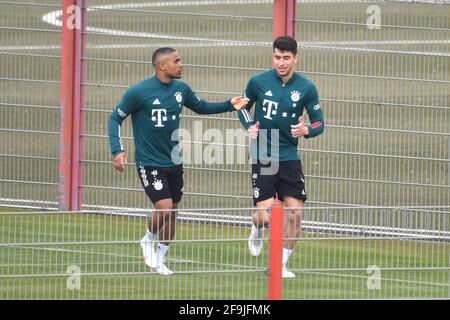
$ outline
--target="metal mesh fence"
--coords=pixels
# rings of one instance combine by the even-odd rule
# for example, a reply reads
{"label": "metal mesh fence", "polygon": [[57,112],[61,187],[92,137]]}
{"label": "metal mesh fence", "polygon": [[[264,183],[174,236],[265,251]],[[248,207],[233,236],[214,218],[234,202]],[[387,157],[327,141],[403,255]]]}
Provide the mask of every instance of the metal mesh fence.
{"label": "metal mesh fence", "polygon": [[449,161],[450,132],[449,95],[450,90],[449,73],[449,3],[385,2],[357,2],[351,1],[334,5],[332,10],[328,10],[330,3],[317,3],[313,5],[299,4],[297,10],[297,37],[300,41],[300,70],[318,84],[321,99],[327,122],[327,130],[323,138],[308,140],[301,143],[305,170],[309,178],[310,193],[312,201],[323,204],[408,205],[447,205],[450,198]]}
{"label": "metal mesh fence", "polygon": [[[86,95],[83,111],[85,124],[82,193],[84,210],[99,212],[78,214],[54,213],[1,215],[1,298],[29,298],[188,299],[265,299],[267,251],[259,260],[250,259],[245,248],[251,212],[251,184],[247,155],[249,142],[234,113],[202,117],[184,109],[182,119],[182,142],[185,165],[185,195],[181,204],[187,214],[168,260],[180,275],[166,280],[149,275],[140,257],[138,240],[145,224],[145,215],[121,215],[116,212],[148,212],[150,204],[141,187],[135,171],[131,121],[125,121],[122,132],[131,162],[122,176],[113,169],[107,137],[107,118],[127,87],[154,74],[149,60],[156,47],[171,46],[179,50],[185,67],[184,80],[202,97],[215,102],[242,93],[250,76],[270,68],[273,21],[273,0],[173,1],[88,1],[84,87]],[[290,264],[298,279],[284,285],[286,299],[315,298],[449,298],[448,207],[450,198],[449,15],[450,3],[443,1],[298,1],[296,27],[300,61],[297,69],[317,85],[327,128],[323,136],[299,143],[308,190],[302,235]],[[0,2],[0,207],[58,208],[58,174],[60,115],[59,101],[61,40],[60,23],[61,0]],[[77,285],[77,271],[83,272],[83,291],[69,288]],[[222,222],[222,216],[241,217],[239,222]],[[391,206],[420,206],[414,209],[392,209]],[[204,215],[214,218],[213,222],[200,219]],[[333,208],[351,205],[354,209]]]}
{"label": "metal mesh fence", "polygon": [[[319,138],[301,142],[300,146],[310,205],[447,205],[449,200],[449,107],[448,20],[449,4],[443,1],[423,3],[387,2],[319,2],[297,1],[297,37],[300,47],[299,71],[316,83],[326,119],[327,131]],[[147,208],[149,204],[141,189],[132,163],[123,176],[112,169],[106,133],[107,118],[127,87],[153,74],[149,61],[153,50],[161,46],[172,46],[180,51],[185,67],[184,80],[205,99],[222,100],[241,93],[251,75],[270,68],[273,7],[273,1],[132,1],[90,1],[88,7],[85,90],[86,98],[84,109],[85,133],[85,158],[81,159],[84,176],[82,183],[83,208],[114,207]],[[60,1],[47,1],[40,4],[1,0],[2,23],[0,124],[2,173],[1,204],[53,208],[57,207],[59,113]],[[186,134],[181,137],[185,161],[185,197],[182,203],[185,208],[216,207],[251,207],[251,190],[247,152],[248,141],[234,113],[202,117],[185,110],[181,122]],[[130,121],[125,121],[123,128],[124,141],[132,162],[134,153]]]}
{"label": "metal mesh fence", "polygon": [[[126,87],[152,75],[154,70],[150,62],[152,52],[159,47],[170,46],[179,50],[184,66],[184,79],[200,96],[211,101],[223,100],[242,93],[246,81],[256,69],[264,69],[270,66],[270,43],[265,41],[271,38],[272,28],[273,3],[266,1],[228,1],[168,3],[146,1],[141,5],[107,5],[102,1],[96,1],[97,10],[89,12],[88,18],[94,28],[88,29],[86,122],[86,148],[84,206],[99,205],[126,207],[148,207],[148,201],[142,192],[137,194],[142,189],[136,176],[136,171],[131,166],[122,177],[111,170],[109,146],[105,137],[107,118],[122,95]],[[240,207],[249,206],[249,195],[250,185],[246,155],[246,138],[235,113],[212,116],[199,116],[185,109],[181,119],[182,140],[185,174],[185,196],[181,205],[187,208],[214,207]],[[121,130],[130,159],[133,164],[134,153],[130,123],[125,123]],[[211,153],[220,153],[210,164],[204,161],[208,144]],[[239,5],[239,13],[234,9]]]}
{"label": "metal mesh fence", "polygon": [[42,21],[41,17],[46,13],[60,8],[62,2],[53,0],[45,3],[24,3],[17,1],[0,1],[0,8],[0,132],[0,201],[2,205],[13,206],[28,206],[40,208],[55,207],[57,198],[59,143],[59,91],[60,69],[60,30]]}
{"label": "metal mesh fence", "polygon": [[[199,299],[203,300],[226,299],[267,299],[269,254],[268,245],[269,231],[264,234],[264,247],[260,256],[251,256],[247,247],[252,209],[178,211],[177,231],[166,257],[166,265],[176,273],[170,276],[162,276],[150,270],[144,262],[139,240],[145,233],[148,215],[138,212],[119,213],[111,212],[23,213],[0,213],[0,299]],[[418,208],[369,207],[365,208],[317,208],[304,210],[300,237],[288,263],[289,269],[296,274],[295,278],[283,279],[283,299],[434,299],[450,297],[449,208]]]}

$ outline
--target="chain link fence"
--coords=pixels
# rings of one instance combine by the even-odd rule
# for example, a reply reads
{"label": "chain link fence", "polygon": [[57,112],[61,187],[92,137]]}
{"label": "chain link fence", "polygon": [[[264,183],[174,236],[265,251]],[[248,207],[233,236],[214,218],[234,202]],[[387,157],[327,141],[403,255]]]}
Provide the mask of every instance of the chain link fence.
{"label": "chain link fence", "polygon": [[[170,276],[161,276],[145,264],[139,241],[145,233],[148,214],[144,210],[123,212],[13,212],[0,214],[0,299],[160,299],[242,300],[268,299],[269,242],[270,231],[264,232],[264,245],[261,255],[256,257],[249,254],[247,246],[252,209],[187,210],[179,210],[176,235],[166,256],[165,263],[175,273]],[[347,208],[304,208],[300,236],[287,266],[297,277],[283,280],[283,299],[450,299],[449,271],[450,267],[450,233],[448,208],[397,208],[387,207]]]}
{"label": "chain link fence", "polygon": [[[307,180],[309,205],[430,206],[449,204],[449,156],[449,39],[448,2],[318,2],[298,1],[296,27],[300,59],[298,70],[316,83],[326,119],[326,133],[316,139],[301,142],[299,147]],[[149,203],[140,186],[132,162],[123,176],[113,171],[107,138],[107,118],[127,87],[152,75],[151,54],[158,47],[171,46],[180,51],[185,67],[185,79],[200,96],[213,101],[223,100],[242,92],[250,76],[271,67],[273,1],[132,1],[90,1],[88,6],[85,55],[86,73],[83,85],[86,96],[83,108],[85,132],[82,136],[85,152],[80,162],[84,173],[80,188],[83,198],[82,207],[87,210],[104,207],[147,208]],[[6,206],[25,206],[33,208],[57,208],[58,192],[60,43],[61,1],[41,3],[1,1],[2,32],[0,85],[2,92],[0,106],[1,205]],[[248,161],[248,140],[234,113],[211,116],[200,116],[185,110],[180,124],[187,134],[182,137],[185,162],[185,195],[182,205],[186,208],[251,207],[251,184]],[[126,121],[123,127],[124,142],[133,163],[131,123]]]}
{"label": "chain link fence", "polygon": [[[266,260],[251,261],[244,255],[252,204],[248,141],[235,113],[203,116],[184,110],[181,122],[185,177],[184,197],[180,207],[183,212],[197,212],[185,220],[187,233],[181,234],[172,258],[180,273],[191,278],[147,281],[148,275],[140,258],[137,243],[151,205],[140,185],[135,168],[131,121],[125,121],[121,132],[131,161],[123,175],[113,170],[107,135],[107,118],[128,86],[153,75],[150,56],[157,47],[170,46],[180,51],[184,66],[184,80],[203,98],[216,102],[241,94],[251,76],[271,67],[271,41],[273,33],[273,1],[257,0],[175,1],[111,1],[89,0],[87,15],[84,88],[85,98],[83,108],[84,132],[81,137],[85,155],[79,160],[83,173],[80,186],[84,215],[65,213],[2,214],[1,297],[44,298],[54,297],[75,298],[212,298],[260,299],[266,296]],[[450,201],[450,26],[448,1],[297,1],[296,32],[300,57],[297,70],[316,83],[327,128],[322,136],[299,143],[308,195],[302,234],[292,268],[302,281],[285,284],[285,298],[449,298],[448,216]],[[52,210],[58,209],[60,126],[61,1],[0,1],[0,206]],[[67,278],[79,271],[85,274],[83,291],[67,289]],[[213,245],[224,257],[208,258]],[[194,289],[223,286],[223,291],[196,291]],[[110,291],[110,285],[115,288],[132,287],[130,291]],[[241,221],[220,222],[223,216]],[[36,291],[25,291],[30,280]],[[197,228],[202,232],[198,243],[195,237]],[[242,282],[250,286],[245,290],[236,284]],[[201,220],[206,216],[214,217],[213,221]]]}

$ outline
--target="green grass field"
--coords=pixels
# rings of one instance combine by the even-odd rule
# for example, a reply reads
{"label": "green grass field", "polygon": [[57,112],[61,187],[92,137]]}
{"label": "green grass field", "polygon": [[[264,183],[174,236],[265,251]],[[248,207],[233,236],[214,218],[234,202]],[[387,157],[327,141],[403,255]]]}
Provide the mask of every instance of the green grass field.
{"label": "green grass field", "polygon": [[[450,180],[450,45],[449,4],[398,3],[389,1],[368,3],[298,3],[296,29],[300,58],[297,70],[316,83],[326,121],[325,135],[311,140],[302,140],[299,146],[308,190],[308,207],[353,205],[380,206],[449,206]],[[265,299],[267,295],[267,244],[263,255],[257,259],[250,256],[247,249],[248,227],[225,225],[180,223],[176,239],[168,255],[168,263],[178,274],[165,279],[148,271],[142,260],[138,242],[145,228],[144,218],[123,218],[105,215],[48,213],[22,216],[0,215],[0,299]],[[159,1],[133,0],[143,6],[89,10],[87,35],[84,115],[85,124],[82,193],[84,209],[103,207],[149,208],[150,204],[140,185],[133,164],[121,175],[113,170],[107,137],[107,118],[127,87],[154,74],[149,62],[152,51],[161,46],[174,46],[182,55],[184,66],[184,80],[203,97],[210,100],[221,100],[241,94],[251,76],[270,67],[273,29],[273,3],[269,1],[250,4],[187,5],[179,2],[169,6]],[[0,206],[19,205],[37,208],[57,208],[59,196],[60,67],[61,43],[60,27],[42,21],[44,14],[60,9],[61,0],[27,1],[0,1]],[[289,265],[298,278],[283,281],[284,299],[309,299],[450,298],[449,272],[450,250],[447,242],[429,242],[401,239],[370,239],[353,235],[346,237],[304,232]],[[248,163],[228,163],[199,164],[186,161],[183,208],[251,208],[251,182]],[[181,124],[191,135],[184,148],[191,147],[191,157],[204,153],[207,147],[224,145],[227,130],[242,130],[235,113],[201,117],[185,109]],[[450,231],[448,210],[435,215],[413,215],[426,230]],[[80,290],[67,290],[67,268],[74,265],[80,267],[82,273]],[[381,12],[381,29],[370,30],[366,24],[369,4],[379,5]],[[367,268],[372,265],[381,267],[381,289],[367,289]],[[130,119],[123,124],[122,132],[131,163],[135,160]],[[236,140],[234,148],[222,150],[224,158],[231,152],[246,160],[248,140]],[[203,133],[216,128],[221,135],[198,141],[192,129],[199,122]],[[124,4],[125,0],[88,0],[89,6]],[[398,227],[409,227],[408,221],[398,218]],[[236,41],[216,45],[219,40]]]}
{"label": "green grass field", "polygon": [[[297,37],[300,46],[298,70],[317,84],[326,121],[326,132],[320,137],[299,143],[307,180],[311,205],[449,205],[449,100],[450,84],[448,4],[376,2],[370,3],[299,3],[297,10]],[[131,165],[123,176],[113,172],[106,132],[107,118],[127,87],[151,75],[153,71],[149,62],[153,50],[162,45],[174,46],[180,51],[185,66],[184,79],[203,97],[214,100],[224,99],[242,92],[250,76],[270,67],[273,26],[273,2],[246,4],[191,5],[187,2],[164,6],[141,0],[142,7],[117,6],[89,11],[87,36],[85,88],[85,158],[83,162],[83,199],[86,206],[149,207],[141,188]],[[43,14],[59,9],[60,1],[46,1],[47,5],[17,5],[1,3],[0,17],[3,25],[0,53],[0,86],[5,93],[0,100],[0,154],[1,176],[2,198],[47,201],[55,206],[58,199],[59,116],[60,42],[59,28],[42,21]],[[247,164],[216,164],[186,165],[186,196],[182,204],[185,208],[236,207],[251,207],[251,187]],[[204,131],[215,127],[224,137],[227,129],[242,129],[234,113],[200,118],[185,110],[181,128],[191,130],[194,121],[201,121]],[[382,28],[371,30],[366,26],[369,4],[379,5]],[[126,121],[121,131],[132,163],[134,156],[130,121]],[[210,40],[234,40],[243,45],[211,45]],[[89,5],[119,5],[127,1],[90,1]],[[246,144],[232,149],[233,153],[247,156]],[[200,154],[210,145],[210,140],[197,141],[202,147]],[[217,137],[211,137],[219,146],[224,143]],[[122,35],[113,34],[118,31],[129,32]]]}
{"label": "green grass field", "polygon": [[[175,240],[167,256],[167,265],[177,273],[173,276],[163,277],[150,271],[143,262],[139,242],[145,228],[145,217],[134,217],[82,213],[64,214],[53,213],[25,214],[16,215],[0,214],[1,253],[0,258],[0,299],[200,299],[204,300],[221,299],[267,299],[268,240],[261,257],[252,257],[247,250],[248,227],[225,224],[180,222]],[[296,279],[283,279],[283,299],[371,299],[450,298],[449,270],[450,252],[449,243],[415,241],[411,240],[355,237],[303,232],[288,266],[297,274]],[[368,287],[368,266],[377,266],[380,271],[379,288]],[[70,289],[72,271],[67,269],[75,265],[81,274],[79,289]]]}

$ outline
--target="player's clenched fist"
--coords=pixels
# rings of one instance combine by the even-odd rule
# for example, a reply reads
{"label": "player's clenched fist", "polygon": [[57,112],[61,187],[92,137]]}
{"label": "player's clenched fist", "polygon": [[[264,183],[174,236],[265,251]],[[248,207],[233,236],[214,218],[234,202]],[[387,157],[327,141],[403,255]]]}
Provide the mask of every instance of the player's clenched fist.
{"label": "player's clenched fist", "polygon": [[295,138],[297,138],[301,136],[307,136],[309,132],[308,127],[304,125],[302,116],[300,116],[299,119],[299,123],[296,125],[291,125],[291,135]]}
{"label": "player's clenched fist", "polygon": [[124,171],[125,164],[127,164],[127,156],[125,152],[122,152],[120,153],[114,157],[113,162],[114,167],[119,171],[122,172]]}
{"label": "player's clenched fist", "polygon": [[247,131],[248,134],[251,139],[256,139],[258,136],[260,125],[259,121],[258,120],[256,123],[248,128]]}

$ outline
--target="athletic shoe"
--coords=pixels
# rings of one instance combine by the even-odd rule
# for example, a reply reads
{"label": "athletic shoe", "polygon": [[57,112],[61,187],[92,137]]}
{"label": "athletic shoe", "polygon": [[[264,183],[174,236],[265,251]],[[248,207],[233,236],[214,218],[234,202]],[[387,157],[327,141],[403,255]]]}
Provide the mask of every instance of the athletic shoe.
{"label": "athletic shoe", "polygon": [[283,264],[282,269],[282,278],[294,278],[297,276],[294,273],[288,270],[285,264]]}
{"label": "athletic shoe", "polygon": [[140,241],[140,244],[143,251],[144,260],[147,265],[148,266],[153,269],[157,269],[157,258],[156,253],[154,247],[154,243],[148,239],[146,234]]}
{"label": "athletic shoe", "polygon": [[263,230],[262,228],[258,229],[252,223],[252,226],[250,236],[248,242],[249,252],[250,250],[251,255],[255,256],[259,256],[261,253],[263,247],[263,243],[262,234]]}
{"label": "athletic shoe", "polygon": [[174,272],[169,269],[163,264],[159,264],[156,269],[156,270],[160,275],[169,276],[167,275],[172,275]]}

